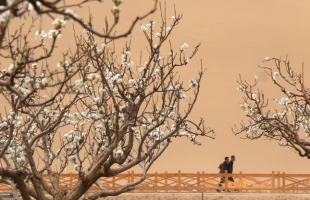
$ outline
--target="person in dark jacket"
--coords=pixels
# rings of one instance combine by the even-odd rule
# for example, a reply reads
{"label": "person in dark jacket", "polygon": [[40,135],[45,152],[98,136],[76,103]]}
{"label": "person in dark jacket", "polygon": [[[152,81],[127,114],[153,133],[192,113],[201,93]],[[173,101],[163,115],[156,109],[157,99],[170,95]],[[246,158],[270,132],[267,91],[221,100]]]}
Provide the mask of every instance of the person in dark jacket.
{"label": "person in dark jacket", "polygon": [[[225,170],[227,170],[227,165],[229,161],[229,157],[225,157],[225,158],[224,162],[219,165],[220,172],[218,173],[225,173]],[[221,184],[225,182],[225,177],[222,177],[219,185],[217,185],[221,187],[223,185]],[[219,192],[221,191],[217,190],[215,191]]]}
{"label": "person in dark jacket", "polygon": [[[235,160],[235,156],[233,155],[232,154],[231,159],[228,163],[227,166],[227,173],[228,173],[232,174],[233,172],[233,165]],[[228,179],[233,182],[234,182],[234,181],[233,177],[229,177]]]}
{"label": "person in dark jacket", "polygon": [[225,170],[227,170],[227,165],[229,162],[229,157],[225,157],[225,158],[224,162],[219,165],[220,172],[218,173],[225,173]]}

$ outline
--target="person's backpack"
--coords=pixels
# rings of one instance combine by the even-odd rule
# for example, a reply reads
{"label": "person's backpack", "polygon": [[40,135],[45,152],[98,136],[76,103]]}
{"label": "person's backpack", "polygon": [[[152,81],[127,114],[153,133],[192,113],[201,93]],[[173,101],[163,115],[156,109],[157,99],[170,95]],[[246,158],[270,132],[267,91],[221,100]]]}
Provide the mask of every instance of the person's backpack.
{"label": "person's backpack", "polygon": [[221,171],[223,164],[223,163],[220,163],[218,167]]}

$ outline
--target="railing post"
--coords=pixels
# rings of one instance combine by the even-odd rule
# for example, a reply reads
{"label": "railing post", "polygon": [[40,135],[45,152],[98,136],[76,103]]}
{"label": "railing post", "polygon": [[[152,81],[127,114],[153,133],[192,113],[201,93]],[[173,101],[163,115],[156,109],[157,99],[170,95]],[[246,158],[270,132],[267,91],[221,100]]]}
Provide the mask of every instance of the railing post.
{"label": "railing post", "polygon": [[[134,181],[134,171],[131,171],[131,183],[135,182]],[[133,190],[129,191],[132,193],[135,191]]]}
{"label": "railing post", "polygon": [[283,172],[282,177],[282,192],[285,193],[286,193],[285,188],[286,187],[285,184],[285,172]]}
{"label": "railing post", "polygon": [[273,170],[272,173],[271,181],[272,187],[272,193],[275,193],[275,173]]}
{"label": "railing post", "polygon": [[157,172],[155,172],[155,176],[154,185],[154,193],[157,193],[157,180],[158,182]]}
{"label": "railing post", "polygon": [[71,171],[70,174],[70,189],[68,190],[72,190],[73,184],[73,175]]}
{"label": "railing post", "polygon": [[179,170],[178,173],[178,193],[182,192],[181,191],[181,170]]}
{"label": "railing post", "polygon": [[280,173],[278,170],[277,177],[277,190],[276,190],[278,194],[280,191]]}
{"label": "railing post", "polygon": [[200,185],[200,174],[201,173],[197,172],[197,193],[199,191]]}
{"label": "railing post", "polygon": [[169,191],[168,190],[167,188],[168,182],[168,175],[166,170],[165,172],[165,192]]}
{"label": "railing post", "polygon": [[[239,176],[239,181],[241,184],[242,180],[242,171],[240,171]],[[242,193],[242,188],[239,188],[239,193]]]}
{"label": "railing post", "polygon": [[226,169],[225,172],[225,193],[228,193],[228,174]]}
{"label": "railing post", "polygon": [[205,182],[205,173],[206,172],[202,171],[202,181]]}

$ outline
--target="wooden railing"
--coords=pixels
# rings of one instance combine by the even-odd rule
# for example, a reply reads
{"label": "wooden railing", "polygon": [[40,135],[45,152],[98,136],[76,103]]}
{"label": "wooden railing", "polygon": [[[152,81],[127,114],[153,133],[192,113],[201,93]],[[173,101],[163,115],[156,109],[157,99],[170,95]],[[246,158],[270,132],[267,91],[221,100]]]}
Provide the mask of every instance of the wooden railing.
{"label": "wooden railing", "polygon": [[[215,192],[216,190],[228,192],[231,190],[236,190],[239,192],[258,192],[281,193],[310,193],[310,174],[288,174],[277,172],[278,173],[273,172],[270,174],[244,174],[241,172],[238,174],[208,174],[203,172],[191,173],[183,173],[179,170],[178,173],[156,173],[158,172],[146,174],[148,175],[144,182],[135,187],[135,190],[130,192],[151,192],[155,193],[164,192]],[[110,190],[114,190],[120,188],[124,185],[139,180],[143,174],[131,172],[117,175],[113,177],[107,177],[99,179],[103,187]],[[79,179],[78,174],[69,173],[71,174],[61,174],[59,181],[60,188],[70,190]],[[10,185],[0,184],[0,191],[11,191]],[[99,186],[93,185],[90,189],[90,191],[99,190]],[[224,177],[225,181],[221,187],[218,186],[222,177]],[[43,178],[48,182],[48,176],[43,174]],[[229,181],[229,177],[233,177],[235,182]]]}

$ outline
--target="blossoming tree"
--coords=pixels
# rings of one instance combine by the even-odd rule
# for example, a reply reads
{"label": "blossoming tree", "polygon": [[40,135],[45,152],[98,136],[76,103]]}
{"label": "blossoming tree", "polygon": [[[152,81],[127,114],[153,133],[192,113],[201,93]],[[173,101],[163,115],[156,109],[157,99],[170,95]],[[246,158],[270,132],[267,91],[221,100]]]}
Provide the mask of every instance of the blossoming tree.
{"label": "blossoming tree", "polygon": [[[119,19],[121,0],[113,0],[115,6],[112,11],[115,23],[110,27],[106,21],[106,28],[102,33],[95,30],[91,21],[86,23],[71,9],[90,2],[84,1],[67,4],[62,0],[48,1],[12,0],[2,3],[0,22],[0,40],[1,46],[0,57],[12,64],[5,66],[1,63],[0,86],[1,100],[6,101],[7,106],[1,108],[0,127],[0,169],[1,183],[11,186],[14,198],[18,198],[18,192],[25,199],[80,199],[92,185],[96,184],[101,189],[84,198],[93,199],[120,194],[131,190],[146,178],[146,174],[152,165],[171,143],[171,138],[186,137],[195,144],[199,144],[195,136],[215,137],[213,130],[205,127],[202,118],[198,124],[188,118],[197,100],[204,70],[199,71],[197,78],[191,78],[188,84],[184,84],[176,75],[176,67],[188,65],[200,46],[193,47],[193,52],[186,54],[190,45],[185,43],[175,52],[171,46],[170,52],[163,51],[162,47],[180,21],[181,15],[175,15],[167,21],[163,12],[161,23],[156,26],[155,20],[141,27],[147,42],[148,55],[143,67],[134,63],[130,51],[131,47],[127,42],[120,56],[115,53],[114,40],[129,35],[137,21],[146,17],[155,11],[157,1],[153,10],[141,17],[137,17],[126,33],[118,35],[112,33]],[[53,56],[54,51],[62,30],[70,19],[84,29],[84,35],[74,34],[76,48],[63,53],[61,58]],[[107,189],[98,181],[100,177],[112,177],[129,169],[140,164],[143,174],[142,179],[113,190]],[[29,20],[28,11],[35,18],[53,18],[52,29],[48,31],[39,30],[32,34],[35,20],[24,34],[25,26],[8,34],[8,26],[15,17],[22,16]],[[69,166],[79,174],[79,179],[70,191],[59,187],[59,179]],[[56,68],[49,65],[51,59],[59,60]],[[49,179],[43,179],[41,174],[47,174]],[[30,42],[33,36],[38,43]]]}
{"label": "blossoming tree", "polygon": [[310,121],[310,91],[305,82],[304,73],[296,73],[292,68],[288,60],[277,59],[275,58],[270,59],[266,57],[266,61],[275,63],[275,68],[262,67],[271,79],[275,87],[276,87],[283,93],[283,97],[280,99],[275,99],[274,101],[278,108],[273,111],[269,109],[268,100],[262,91],[256,88],[258,82],[258,78],[256,75],[254,84],[250,84],[240,78],[238,90],[244,94],[244,101],[240,106],[244,111],[246,116],[250,121],[246,124],[241,122],[241,128],[233,130],[234,134],[239,134],[245,131],[245,137],[252,140],[262,138],[266,138],[279,141],[280,146],[288,147],[294,150],[302,157],[310,158],[310,143],[309,139]]}

